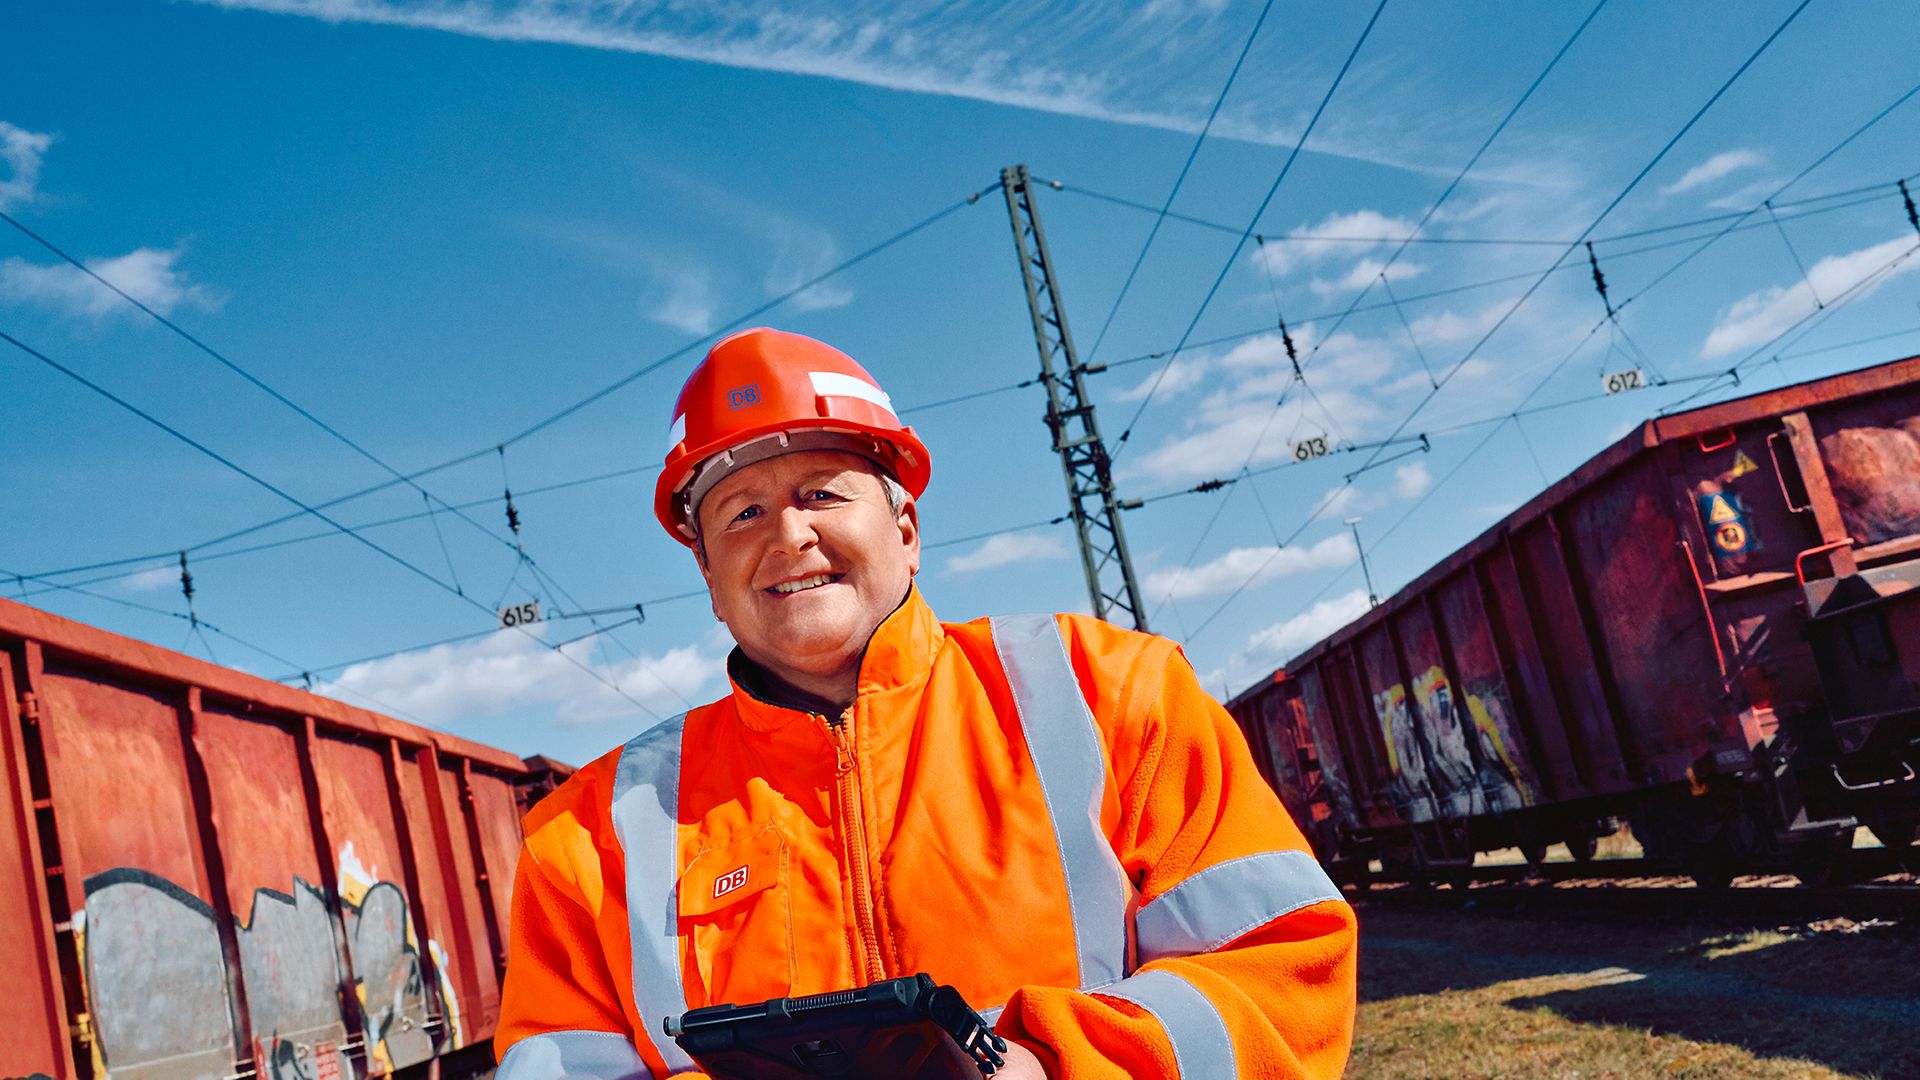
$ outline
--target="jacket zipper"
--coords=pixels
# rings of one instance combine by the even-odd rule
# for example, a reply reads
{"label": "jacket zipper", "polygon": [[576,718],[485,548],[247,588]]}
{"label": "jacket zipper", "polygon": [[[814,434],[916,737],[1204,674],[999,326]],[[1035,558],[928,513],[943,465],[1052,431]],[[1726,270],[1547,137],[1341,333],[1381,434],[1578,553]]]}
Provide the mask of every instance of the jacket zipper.
{"label": "jacket zipper", "polygon": [[845,857],[851,880],[856,927],[855,962],[862,970],[862,983],[869,984],[885,978],[877,937],[875,907],[869,871],[857,776],[851,742],[851,728],[854,710],[850,705],[835,720],[825,721],[834,741],[837,752],[837,800],[845,838]]}

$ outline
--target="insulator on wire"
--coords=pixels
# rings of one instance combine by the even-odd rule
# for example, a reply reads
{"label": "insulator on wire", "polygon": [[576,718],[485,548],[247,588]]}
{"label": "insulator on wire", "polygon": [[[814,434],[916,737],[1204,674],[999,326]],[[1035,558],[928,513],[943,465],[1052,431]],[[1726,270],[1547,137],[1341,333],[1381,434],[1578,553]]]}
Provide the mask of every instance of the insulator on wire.
{"label": "insulator on wire", "polygon": [[1609,298],[1607,285],[1603,274],[1598,264],[1596,255],[1591,240],[1585,244],[1589,260],[1593,279],[1598,293],[1605,307],[1609,320],[1615,317],[1615,311]]}
{"label": "insulator on wire", "polygon": [[1905,180],[1901,179],[1897,184],[1902,195],[1907,217],[1911,225],[1915,228],[1916,232],[1920,232],[1920,210],[1916,210],[1916,205]]}
{"label": "insulator on wire", "polygon": [[512,533],[518,538],[520,531],[520,522],[517,509],[513,501],[510,489],[504,492],[506,518]]}
{"label": "insulator on wire", "polygon": [[1303,375],[1298,357],[1295,343],[1291,336],[1285,321],[1282,318],[1279,322],[1279,328],[1285,350],[1291,363],[1295,376],[1299,377]]}
{"label": "insulator on wire", "polygon": [[192,626],[198,629],[199,625],[193,601],[195,592],[191,573],[188,567],[187,554],[183,549],[179,554],[180,580],[189,620]]}

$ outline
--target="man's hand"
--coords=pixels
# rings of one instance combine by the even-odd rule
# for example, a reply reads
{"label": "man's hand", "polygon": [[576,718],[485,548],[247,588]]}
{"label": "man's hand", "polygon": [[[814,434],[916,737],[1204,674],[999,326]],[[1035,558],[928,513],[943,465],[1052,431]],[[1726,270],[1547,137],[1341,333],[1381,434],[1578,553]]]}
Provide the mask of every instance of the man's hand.
{"label": "man's hand", "polygon": [[1007,1039],[1007,1050],[1003,1055],[1006,1060],[1005,1065],[994,1073],[994,1080],[1050,1080],[1042,1064],[1032,1051],[1019,1043]]}

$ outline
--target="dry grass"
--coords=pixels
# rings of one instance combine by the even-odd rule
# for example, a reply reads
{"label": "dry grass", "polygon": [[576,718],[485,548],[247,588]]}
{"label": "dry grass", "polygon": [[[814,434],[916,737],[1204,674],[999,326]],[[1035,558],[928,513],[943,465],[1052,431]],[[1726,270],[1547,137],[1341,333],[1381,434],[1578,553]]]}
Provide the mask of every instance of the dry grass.
{"label": "dry grass", "polygon": [[1358,1080],[1445,1077],[1527,1078],[1920,1077],[1920,936],[1907,927],[1839,920],[1789,927],[1662,925],[1634,921],[1420,908],[1371,902],[1362,904],[1362,1001],[1350,1076]]}

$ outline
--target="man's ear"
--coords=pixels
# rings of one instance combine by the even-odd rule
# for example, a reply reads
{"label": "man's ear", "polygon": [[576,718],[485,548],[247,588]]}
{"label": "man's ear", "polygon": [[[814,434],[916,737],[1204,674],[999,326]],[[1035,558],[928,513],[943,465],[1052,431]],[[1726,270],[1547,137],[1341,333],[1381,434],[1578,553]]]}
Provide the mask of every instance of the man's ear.
{"label": "man's ear", "polygon": [[719,610],[713,588],[713,579],[706,555],[703,537],[697,536],[691,549],[704,582],[708,589],[710,606],[716,619],[724,623],[725,621]]}
{"label": "man's ear", "polygon": [[897,517],[897,525],[900,530],[903,543],[908,549],[909,574],[917,574],[921,561],[921,545],[917,517],[917,505],[912,497],[908,496],[903,502]]}

